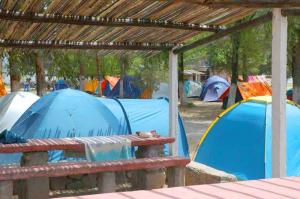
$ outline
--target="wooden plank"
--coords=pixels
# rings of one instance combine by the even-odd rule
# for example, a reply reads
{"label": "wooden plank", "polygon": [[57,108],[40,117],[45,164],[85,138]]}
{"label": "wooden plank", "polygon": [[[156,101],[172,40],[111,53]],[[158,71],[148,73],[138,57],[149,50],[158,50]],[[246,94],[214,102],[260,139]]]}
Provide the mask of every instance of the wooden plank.
{"label": "wooden plank", "polygon": [[[232,183],[225,183],[206,185],[200,185],[183,187],[179,187],[151,190],[148,191],[144,190],[129,192],[110,193],[104,194],[100,194],[80,196],[80,199],[99,199],[97,198],[106,199],[129,199],[151,198],[160,199],[193,199],[197,198],[206,199],[231,199],[236,198],[241,199],[255,199],[253,198],[266,199],[277,198],[284,199],[299,198],[300,192],[300,177],[280,178],[260,180],[244,181]],[[73,196],[74,197],[56,198],[57,199],[76,199],[79,197]]]}
{"label": "wooden plank", "polygon": [[288,26],[287,17],[282,16],[281,9],[273,9],[273,28],[272,33],[273,37],[272,44],[272,177],[284,177],[286,174],[286,86],[287,52],[287,44]]}
{"label": "wooden plank", "polygon": [[97,26],[120,27],[141,27],[158,28],[175,29],[196,31],[200,31],[217,32],[223,29],[218,26],[213,26],[197,24],[179,23],[174,23],[169,21],[155,20],[145,19],[111,18],[102,18],[87,16],[66,15],[52,14],[32,13],[18,12],[14,12],[6,10],[0,10],[0,19],[5,20],[17,21],[21,22],[42,23],[62,24],[73,25],[82,25]]}
{"label": "wooden plank", "polygon": [[[60,40],[84,42],[101,42],[105,43],[126,41],[131,42],[173,43],[181,43],[198,34],[202,27],[206,30],[209,28],[219,27],[233,22],[251,14],[256,9],[250,8],[220,8],[214,9],[204,6],[188,3],[184,1],[150,1],[146,0],[136,1],[128,1],[124,0],[114,1],[98,1],[94,0],[88,1],[54,0],[45,5],[36,0],[32,1],[15,1],[8,5],[7,1],[1,4],[3,12],[13,13],[13,19],[16,12],[24,13],[31,17],[29,13],[40,14],[49,18],[57,16],[68,16],[66,20],[76,21],[78,16],[92,16],[96,17],[78,18],[83,21],[90,20],[100,21],[116,23],[117,26],[104,26],[82,25],[59,23],[34,23],[30,21],[25,22],[8,20],[1,20],[0,29],[0,38],[5,39],[27,40],[48,41]],[[131,23],[131,19],[136,20],[138,24]],[[12,18],[6,14],[4,17]],[[129,27],[127,23],[134,25]],[[192,29],[186,31],[184,28]],[[113,51],[111,48],[106,51]],[[121,27],[119,23],[124,26]],[[167,28],[160,28],[162,26]]]}
{"label": "wooden plank", "polygon": [[[0,153],[11,153],[24,152],[22,153],[29,152],[47,151],[54,150],[69,150],[84,151],[85,147],[83,143],[78,141],[78,140],[70,138],[62,138],[60,139],[29,139],[27,143],[13,144],[0,144]],[[175,139],[170,137],[148,138],[142,138],[135,135],[130,135],[126,136],[114,136],[116,137],[120,137],[129,139],[131,142],[132,146],[142,146],[155,145],[166,144],[174,142]],[[107,138],[103,136],[102,136],[102,137]]]}
{"label": "wooden plank", "polygon": [[282,15],[285,16],[300,16],[300,9],[283,9],[282,11]]}
{"label": "wooden plank", "polygon": [[9,48],[19,48],[42,49],[83,49],[106,50],[141,50],[162,51],[171,49],[174,45],[175,44],[163,43],[140,43],[136,42],[132,43],[127,42],[109,43],[86,42],[64,41],[43,41],[9,40],[1,40],[0,38],[0,47]]}
{"label": "wooden plank", "polygon": [[223,31],[221,31],[217,33],[202,39],[196,41],[190,44],[189,44],[176,48],[172,51],[176,54],[181,53],[200,46],[203,45],[208,44],[219,39],[224,37],[234,32],[243,30],[244,29],[259,25],[267,22],[271,20],[272,18],[272,13],[269,13],[265,15],[257,18],[250,21],[246,22],[240,24],[227,29]]}
{"label": "wooden plank", "polygon": [[209,0],[205,1],[201,0],[181,0],[181,1],[204,6],[208,6],[214,8],[230,8],[234,7],[245,8],[283,8],[296,7],[300,7],[300,1],[298,0],[245,0]]}
{"label": "wooden plank", "polygon": [[26,179],[40,177],[57,177],[71,175],[90,174],[92,173],[107,172],[126,171],[144,169],[152,169],[169,167],[182,166],[187,165],[191,160],[186,158],[180,157],[156,157],[154,158],[147,158],[127,160],[104,162],[97,162],[93,163],[89,162],[72,162],[58,163],[46,165],[39,166],[23,167],[0,167],[0,181]]}

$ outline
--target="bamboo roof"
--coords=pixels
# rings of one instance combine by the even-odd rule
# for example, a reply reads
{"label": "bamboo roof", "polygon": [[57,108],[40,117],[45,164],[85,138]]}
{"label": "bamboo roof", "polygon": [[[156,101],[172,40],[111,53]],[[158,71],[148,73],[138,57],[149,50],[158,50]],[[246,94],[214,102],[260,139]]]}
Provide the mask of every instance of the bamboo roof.
{"label": "bamboo roof", "polygon": [[190,38],[204,32],[216,32],[222,29],[222,26],[232,23],[252,13],[255,8],[241,8],[237,7],[221,8],[214,8],[188,1],[170,0],[166,1],[150,0],[0,0],[0,46],[5,47],[15,47],[44,48],[48,47],[61,48],[76,48],[76,46],[83,46],[87,49],[98,49],[103,51],[112,50],[123,50],[130,46],[129,50],[146,50],[153,51],[166,49],[185,42]]}

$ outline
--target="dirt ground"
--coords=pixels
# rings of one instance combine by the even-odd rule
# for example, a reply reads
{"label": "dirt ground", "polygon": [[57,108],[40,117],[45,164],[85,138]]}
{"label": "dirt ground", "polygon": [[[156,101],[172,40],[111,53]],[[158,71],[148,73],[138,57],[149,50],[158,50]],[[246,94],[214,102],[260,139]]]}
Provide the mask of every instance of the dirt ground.
{"label": "dirt ground", "polygon": [[221,107],[223,103],[215,102],[203,102],[198,99],[190,99],[191,104],[193,105],[186,107],[180,107],[180,114],[183,120],[186,132],[190,150],[191,158],[195,152],[198,143],[201,137],[209,125],[215,118],[218,115],[223,111]]}

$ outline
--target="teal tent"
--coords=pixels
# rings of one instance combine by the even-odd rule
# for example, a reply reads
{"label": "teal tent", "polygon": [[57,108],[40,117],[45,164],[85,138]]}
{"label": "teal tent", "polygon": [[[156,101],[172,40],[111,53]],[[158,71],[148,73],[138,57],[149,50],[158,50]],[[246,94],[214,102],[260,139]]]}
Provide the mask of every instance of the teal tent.
{"label": "teal tent", "polygon": [[[195,161],[229,173],[233,174],[242,180],[260,179],[272,177],[271,173],[272,165],[272,151],[271,147],[272,137],[271,111],[272,113],[271,97],[256,97],[236,104],[223,112],[208,128],[201,139],[194,159]],[[289,101],[286,106],[287,110],[287,143],[286,141],[287,150],[286,171],[288,176],[300,176],[300,111],[299,107]]]}
{"label": "teal tent", "polygon": [[[137,131],[148,131],[155,130],[162,136],[168,136],[169,126],[168,101],[165,99],[153,99],[149,100],[133,99],[114,99],[98,98],[80,91],[69,89],[64,89],[52,92],[44,96],[30,107],[12,127],[11,131],[25,138],[57,138],[76,137],[99,136],[122,135],[133,134]],[[189,156],[188,147],[185,133],[183,125],[179,117],[178,123],[179,127],[178,134],[179,146],[178,153],[183,156]],[[58,160],[62,157],[59,153],[55,153],[50,156],[53,161]],[[168,153],[168,148],[166,147],[164,152]],[[4,161],[7,162],[9,158]]]}

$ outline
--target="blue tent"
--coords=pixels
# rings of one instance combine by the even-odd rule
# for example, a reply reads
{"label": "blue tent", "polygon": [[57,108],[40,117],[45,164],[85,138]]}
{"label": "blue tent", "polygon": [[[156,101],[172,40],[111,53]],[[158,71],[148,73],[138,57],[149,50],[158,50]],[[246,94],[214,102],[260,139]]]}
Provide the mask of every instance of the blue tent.
{"label": "blue tent", "polygon": [[[10,131],[26,138],[58,138],[73,137],[96,136],[133,134],[137,131],[145,131],[156,130],[161,136],[168,136],[168,103],[166,99],[146,100],[132,100],[104,99],[98,98],[80,91],[69,89],[65,89],[56,91],[44,96],[29,108],[14,125]],[[179,121],[179,130],[178,134],[179,144],[179,154],[183,156],[188,156],[188,147],[184,128],[180,119]],[[59,160],[60,154],[56,153],[52,156],[52,160]],[[167,147],[165,152],[168,152]]]}
{"label": "blue tent", "polygon": [[219,101],[220,96],[227,90],[230,85],[225,79],[218,76],[213,76],[206,80],[206,81],[204,85],[203,86],[202,91],[199,99],[210,102],[215,101]]}
{"label": "blue tent", "polygon": [[[208,128],[201,139],[195,157],[195,161],[229,173],[233,174],[242,180],[247,180],[269,178],[271,177],[272,160],[271,147],[272,137],[271,133],[272,131],[271,116],[272,112],[271,101],[271,97],[256,97],[236,104],[226,110],[220,115],[216,119]],[[300,135],[299,131],[300,127],[300,111],[299,107],[289,101],[286,106],[287,110],[287,152],[286,171],[288,176],[296,176],[300,175]]]}
{"label": "blue tent", "polygon": [[[135,98],[139,98],[141,94],[141,90],[136,84],[136,83],[138,80],[132,77],[128,76],[124,76],[123,80],[124,88],[124,98],[134,99]],[[104,96],[111,98],[115,97],[118,98],[120,93],[120,79],[115,86],[111,89],[108,83],[106,86],[103,92]]]}
{"label": "blue tent", "polygon": [[57,90],[69,88],[69,87],[65,81],[66,80],[64,80],[60,79],[62,80],[57,80],[55,83],[53,90]]}

